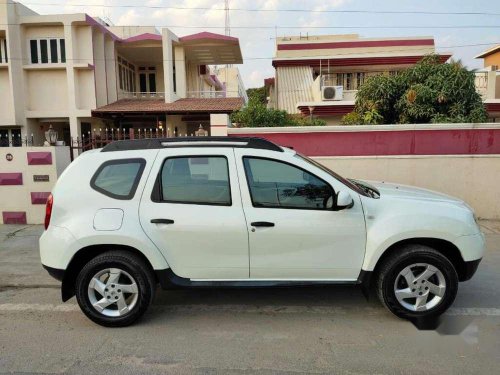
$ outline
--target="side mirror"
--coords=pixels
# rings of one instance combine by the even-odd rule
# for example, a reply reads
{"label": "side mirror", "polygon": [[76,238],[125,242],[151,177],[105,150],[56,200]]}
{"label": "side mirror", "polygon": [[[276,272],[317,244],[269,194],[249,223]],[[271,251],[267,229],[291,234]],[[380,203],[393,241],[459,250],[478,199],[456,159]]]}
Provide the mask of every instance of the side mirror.
{"label": "side mirror", "polygon": [[354,204],[354,200],[352,198],[350,194],[345,191],[339,191],[337,194],[337,200],[336,204],[333,209],[334,211],[338,211],[351,208]]}

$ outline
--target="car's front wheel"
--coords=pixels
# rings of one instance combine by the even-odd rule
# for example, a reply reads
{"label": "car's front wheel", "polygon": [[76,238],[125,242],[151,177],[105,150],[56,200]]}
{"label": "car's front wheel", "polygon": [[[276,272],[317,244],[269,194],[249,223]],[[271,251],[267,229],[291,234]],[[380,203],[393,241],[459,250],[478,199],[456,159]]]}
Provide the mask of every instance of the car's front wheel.
{"label": "car's front wheel", "polygon": [[408,319],[415,318],[433,317],[442,314],[453,302],[456,296],[458,288],[458,278],[456,270],[450,260],[434,249],[423,245],[409,245],[392,254],[385,260],[378,271],[377,278],[377,292],[380,300],[391,312],[400,317]]}
{"label": "car's front wheel", "polygon": [[150,268],[141,258],[127,251],[110,251],[99,255],[87,263],[80,272],[76,281],[76,296],[80,307],[87,317],[100,325],[114,327],[130,325],[143,315],[153,300],[155,286],[154,277]]}

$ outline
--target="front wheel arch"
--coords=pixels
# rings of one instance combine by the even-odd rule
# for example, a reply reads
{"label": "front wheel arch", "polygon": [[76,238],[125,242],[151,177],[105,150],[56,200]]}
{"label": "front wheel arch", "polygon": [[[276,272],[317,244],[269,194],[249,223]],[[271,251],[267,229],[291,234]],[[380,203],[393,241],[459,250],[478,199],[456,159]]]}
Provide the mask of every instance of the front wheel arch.
{"label": "front wheel arch", "polygon": [[458,275],[459,281],[463,281],[467,280],[466,264],[458,248],[451,242],[446,240],[435,238],[421,237],[423,238],[412,238],[401,240],[391,245],[385,250],[377,261],[373,273],[377,274],[381,266],[385,261],[388,258],[393,254],[402,248],[408,245],[422,245],[427,246],[437,251],[446,257],[453,265]]}
{"label": "front wheel arch", "polygon": [[[112,250],[120,250],[132,253],[141,258],[154,274],[154,270],[151,263],[141,251],[131,246],[111,244],[102,244],[98,245],[93,245],[82,248],[73,256],[64,273],[63,280],[62,278],[61,293],[62,301],[65,302],[75,295],[75,285],[77,276],[81,270],[90,260],[103,253]],[[154,282],[159,282],[156,278]]]}

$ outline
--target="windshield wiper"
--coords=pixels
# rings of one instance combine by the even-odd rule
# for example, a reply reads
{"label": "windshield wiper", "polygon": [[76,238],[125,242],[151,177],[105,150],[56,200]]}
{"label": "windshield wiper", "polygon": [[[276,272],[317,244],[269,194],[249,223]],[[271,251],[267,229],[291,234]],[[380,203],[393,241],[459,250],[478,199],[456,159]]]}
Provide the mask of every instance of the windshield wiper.
{"label": "windshield wiper", "polygon": [[357,180],[353,179],[349,179],[350,182],[354,184],[362,190],[369,196],[373,198],[378,198],[380,197],[380,193],[374,188]]}

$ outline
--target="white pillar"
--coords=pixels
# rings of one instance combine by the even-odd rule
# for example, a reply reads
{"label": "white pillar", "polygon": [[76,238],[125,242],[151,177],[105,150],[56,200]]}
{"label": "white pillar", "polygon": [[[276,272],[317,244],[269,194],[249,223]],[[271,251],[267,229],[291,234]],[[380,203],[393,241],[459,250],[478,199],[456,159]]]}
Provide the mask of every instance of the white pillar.
{"label": "white pillar", "polygon": [[178,42],[178,38],[168,29],[164,28],[162,31],[162,44],[163,60],[164,80],[165,102],[170,103],[176,101],[179,97],[175,92],[174,94],[173,85],[173,43]]}
{"label": "white pillar", "polygon": [[210,114],[210,135],[213,136],[227,136],[228,132],[227,133],[227,129],[230,125],[230,118],[228,114]]}
{"label": "white pillar", "polygon": [[185,56],[185,52],[184,47],[180,46],[174,47],[175,53],[175,65],[176,71],[175,69],[176,75],[176,92],[177,96],[181,98],[185,98],[187,94],[186,91],[186,75]]}

